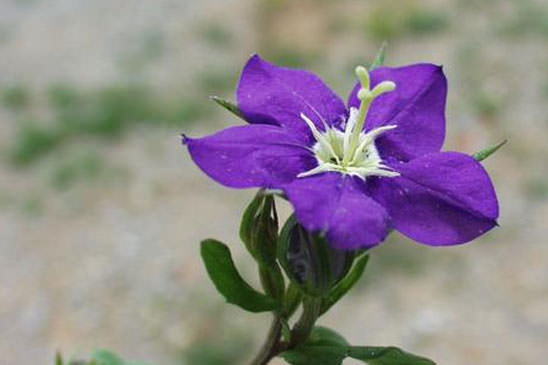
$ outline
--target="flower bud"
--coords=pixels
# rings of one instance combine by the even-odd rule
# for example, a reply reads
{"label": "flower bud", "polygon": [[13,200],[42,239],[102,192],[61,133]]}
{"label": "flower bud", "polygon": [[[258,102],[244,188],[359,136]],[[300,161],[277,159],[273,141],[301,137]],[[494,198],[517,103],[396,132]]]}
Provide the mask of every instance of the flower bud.
{"label": "flower bud", "polygon": [[275,298],[279,298],[283,295],[285,287],[284,279],[280,269],[276,262],[276,249],[278,233],[278,219],[273,195],[265,194],[264,191],[259,191],[253,200],[245,210],[240,227],[240,236],[246,247],[258,264],[261,282],[266,293]]}
{"label": "flower bud", "polygon": [[278,227],[278,222],[273,197],[260,191],[255,197],[245,210],[240,227],[240,236],[246,247],[253,257],[257,260],[263,262],[270,262],[275,260],[276,250],[276,243]]}
{"label": "flower bud", "polygon": [[278,258],[289,279],[297,285],[307,294],[311,296],[323,296],[346,275],[352,264],[354,257],[354,251],[335,250],[322,235],[309,232],[298,223],[293,216],[288,219],[281,232],[278,245]]}

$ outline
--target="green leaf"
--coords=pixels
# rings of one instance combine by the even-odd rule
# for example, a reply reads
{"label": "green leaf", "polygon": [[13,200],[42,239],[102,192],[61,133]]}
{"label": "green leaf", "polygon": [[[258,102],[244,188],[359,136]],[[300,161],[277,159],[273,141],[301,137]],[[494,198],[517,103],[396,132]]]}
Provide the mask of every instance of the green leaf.
{"label": "green leaf", "polygon": [[361,360],[371,365],[436,365],[433,361],[426,358],[408,353],[396,347],[360,346],[350,346],[348,349],[347,355],[355,359]]}
{"label": "green leaf", "polygon": [[92,354],[91,360],[97,362],[98,365],[125,365],[126,363],[120,358],[115,354],[109,351],[105,350],[95,350]]}
{"label": "green leaf", "polygon": [[357,282],[362,276],[369,259],[369,255],[363,254],[356,259],[352,267],[348,273],[328,294],[324,299],[322,303],[322,307],[320,311],[320,315],[326,312],[348,292]]}
{"label": "green leaf", "polygon": [[110,351],[101,349],[96,349],[92,354],[91,359],[88,365],[145,365],[144,363],[138,362],[129,362],[122,359],[117,355]]}
{"label": "green leaf", "polygon": [[319,346],[341,346],[345,347],[350,345],[349,344],[344,337],[335,331],[326,327],[320,326],[315,326],[312,331],[306,343],[306,344],[310,345]]}
{"label": "green leaf", "polygon": [[304,344],[293,349],[285,352],[280,355],[289,363],[295,365],[315,364],[326,365],[337,365],[341,364],[346,355],[348,343],[340,334],[326,327],[316,326],[313,329],[308,339]]}
{"label": "green leaf", "polygon": [[210,99],[212,100],[241,119],[245,119],[241,111],[237,105],[231,102],[219,97],[215,96],[211,96]]}
{"label": "green leaf", "polygon": [[283,352],[280,356],[291,365],[308,365],[312,364],[317,365],[340,365],[346,356],[346,348],[338,346],[304,346]]}
{"label": "green leaf", "polygon": [[486,148],[480,151],[473,154],[472,157],[478,161],[481,161],[485,159],[494,153],[504,145],[507,143],[507,140],[503,140],[503,141],[495,145]]}
{"label": "green leaf", "polygon": [[230,251],[226,245],[218,241],[212,239],[208,239],[201,242],[201,255],[208,273],[216,288],[226,299],[229,303],[234,304],[250,312],[258,312],[271,311],[277,309],[279,305],[278,301],[255,290],[247,283],[246,283],[237,270],[231,256]]}
{"label": "green leaf", "polygon": [[384,65],[387,43],[388,42],[384,41],[381,46],[375,58],[369,68],[369,72],[375,69]]}

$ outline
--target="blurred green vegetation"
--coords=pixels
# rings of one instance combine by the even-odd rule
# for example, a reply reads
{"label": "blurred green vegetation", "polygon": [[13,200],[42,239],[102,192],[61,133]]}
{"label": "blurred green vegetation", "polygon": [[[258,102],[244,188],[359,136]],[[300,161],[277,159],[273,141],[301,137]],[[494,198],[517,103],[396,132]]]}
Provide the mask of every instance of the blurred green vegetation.
{"label": "blurred green vegetation", "polygon": [[72,186],[79,181],[91,181],[99,176],[105,170],[104,162],[98,154],[88,151],[77,151],[74,155],[72,154],[67,156],[56,164],[51,172],[51,176],[50,179],[52,186],[59,190],[63,190]]}
{"label": "blurred green vegetation", "polygon": [[233,322],[233,314],[227,306],[216,301],[217,297],[212,298],[201,293],[193,299],[193,303],[198,305],[200,309],[196,322],[192,328],[192,339],[179,353],[178,359],[181,365],[189,365],[193,364],[206,365],[238,365],[244,363],[250,356],[250,349],[254,349],[257,345],[254,340],[253,334],[240,322]]}
{"label": "blurred green vegetation", "polygon": [[501,103],[492,93],[477,91],[470,94],[470,103],[473,109],[478,116],[485,118],[494,118],[499,112],[501,108]]}
{"label": "blurred green vegetation", "polygon": [[[94,90],[81,90],[66,84],[57,84],[48,88],[45,93],[48,112],[39,115],[50,114],[51,118],[33,116],[30,110],[30,96],[26,88],[20,85],[9,87],[3,91],[3,104],[15,111],[18,122],[14,137],[8,149],[8,156],[11,163],[19,167],[27,166],[63,144],[86,137],[113,139],[119,138],[129,128],[134,125],[182,127],[208,115],[213,109],[208,103],[207,98],[200,100],[182,95],[156,95],[147,85],[137,84],[114,85]],[[218,82],[212,85],[218,88]]]}
{"label": "blurred green vegetation", "polygon": [[421,273],[427,268],[428,256],[429,252],[425,247],[411,243],[407,239],[391,236],[385,243],[377,248],[375,254],[370,263],[375,268],[383,273],[397,273],[407,275],[417,275]]}
{"label": "blurred green vegetation", "polygon": [[13,84],[5,87],[0,93],[0,99],[2,106],[10,110],[14,111],[18,111],[28,107],[29,103],[29,92],[23,85],[19,84]]}
{"label": "blurred green vegetation", "polygon": [[188,365],[192,364],[209,365],[235,365],[242,364],[244,360],[248,357],[248,350],[252,344],[248,335],[240,334],[229,334],[222,336],[216,336],[219,338],[208,338],[207,341],[200,341],[193,344],[186,349],[182,356],[182,364]]}
{"label": "blurred green vegetation", "polygon": [[226,28],[219,22],[211,22],[203,25],[199,30],[199,34],[202,39],[207,43],[215,47],[228,48],[233,45],[234,41],[234,37],[230,31]]}
{"label": "blurred green vegetation", "polygon": [[545,177],[537,176],[535,177],[530,177],[524,184],[524,191],[526,196],[532,200],[538,200],[543,201],[548,199],[548,183]]}
{"label": "blurred green vegetation", "polygon": [[303,50],[293,49],[281,47],[269,47],[264,54],[267,59],[275,64],[284,65],[285,67],[302,68],[309,66],[313,64],[314,60],[321,58],[321,56],[313,52]]}
{"label": "blurred green vegetation", "polygon": [[116,354],[110,351],[99,349],[98,350],[94,350],[89,361],[82,360],[72,360],[64,361],[63,356],[59,353],[56,354],[54,365],[58,365],[146,365],[141,362],[127,361],[123,359]]}
{"label": "blurred green vegetation", "polygon": [[149,30],[142,33],[138,39],[134,43],[134,47],[124,53],[119,60],[122,70],[131,75],[137,74],[145,69],[146,67],[151,65],[164,54],[166,47],[163,33],[158,30]]}
{"label": "blurred green vegetation", "polygon": [[510,14],[510,16],[499,23],[498,30],[503,36],[516,37],[516,36],[533,35],[548,36],[548,8],[540,3],[530,0],[521,0],[519,1],[513,2],[514,10]]}
{"label": "blurred green vegetation", "polygon": [[237,82],[239,75],[238,73],[231,70],[209,70],[204,72],[198,76],[198,83],[202,90],[209,95],[214,94],[216,95],[225,93],[233,89]]}
{"label": "blurred green vegetation", "polygon": [[364,23],[364,30],[366,35],[376,41],[393,40],[400,37],[418,35],[432,35],[447,30],[450,26],[449,18],[447,14],[439,10],[425,8],[414,5],[408,2],[401,2],[387,1],[379,4],[371,10],[365,18]]}

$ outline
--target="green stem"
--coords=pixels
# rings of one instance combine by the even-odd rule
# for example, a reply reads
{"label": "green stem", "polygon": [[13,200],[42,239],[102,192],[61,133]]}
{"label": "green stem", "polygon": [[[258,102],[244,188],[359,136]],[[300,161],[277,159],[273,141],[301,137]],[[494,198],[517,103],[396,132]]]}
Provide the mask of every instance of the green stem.
{"label": "green stem", "polygon": [[320,313],[321,307],[321,299],[308,297],[303,299],[303,311],[300,318],[295,324],[291,332],[291,336],[290,341],[288,348],[292,348],[306,341],[309,336]]}
{"label": "green stem", "polygon": [[282,328],[281,319],[277,312],[274,317],[269,331],[266,339],[259,352],[252,361],[249,365],[266,365],[274,357],[278,354],[279,350],[279,346]]}

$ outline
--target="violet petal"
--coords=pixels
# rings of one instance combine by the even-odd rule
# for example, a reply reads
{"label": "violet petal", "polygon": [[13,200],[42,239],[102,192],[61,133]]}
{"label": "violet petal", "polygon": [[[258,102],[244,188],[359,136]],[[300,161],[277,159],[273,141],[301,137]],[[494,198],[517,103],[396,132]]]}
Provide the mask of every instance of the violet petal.
{"label": "violet petal", "polygon": [[388,232],[390,223],[388,215],[384,208],[365,193],[364,183],[359,178],[342,175],[338,173],[326,173],[305,178],[300,178],[283,188],[294,208],[297,219],[301,225],[310,231],[326,233],[328,241],[336,248],[346,250],[372,247],[383,241]]}
{"label": "violet petal", "polygon": [[395,229],[417,242],[430,245],[452,245],[465,243],[481,235],[495,226],[498,215],[498,203],[495,191],[489,176],[481,164],[468,155],[455,152],[443,152],[429,154],[407,163],[403,163],[392,166],[402,175],[396,178],[378,179],[372,184],[372,194],[377,201],[384,205],[392,218]]}
{"label": "violet petal", "polygon": [[255,187],[274,188],[291,181],[296,178],[297,174],[315,166],[316,162],[313,156],[307,148],[302,146],[300,141],[284,129],[277,126],[265,125],[248,125],[228,128],[206,137],[197,139],[185,138],[184,142],[187,146],[194,162],[211,178],[228,187],[239,188]]}
{"label": "violet petal", "polygon": [[[442,147],[445,135],[445,107],[447,91],[447,82],[441,67],[431,64],[417,64],[401,67],[380,67],[370,72],[372,88],[383,81],[390,80],[396,83],[396,89],[380,96],[373,101],[366,119],[365,130],[369,130],[385,125],[398,125],[396,129],[378,138],[377,146],[383,158],[391,157],[403,161],[407,161],[425,154],[439,151]],[[357,93],[360,87],[358,82],[349,96],[349,107],[358,108],[359,104]]]}
{"label": "violet petal", "polygon": [[310,130],[300,116],[302,112],[313,121],[320,130],[324,129],[324,122],[329,125],[342,123],[345,119],[347,114],[344,102],[318,77],[308,71],[279,67],[261,59],[257,54],[249,59],[242,72],[236,94],[238,105],[247,121],[251,123],[272,124],[283,126],[301,134],[306,140],[311,141]]}

